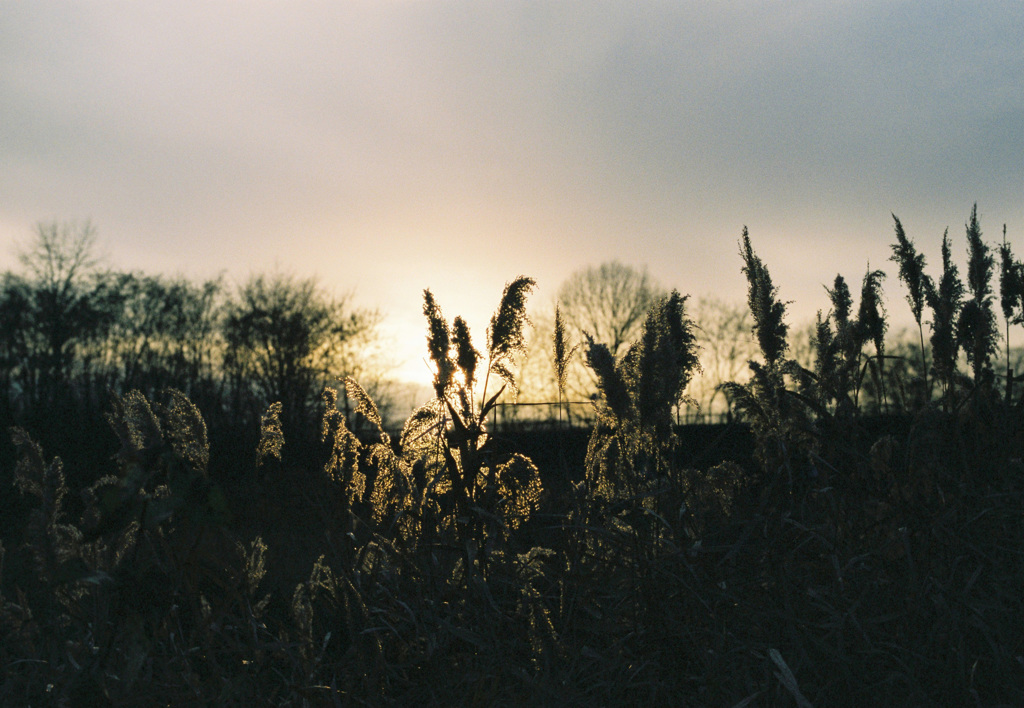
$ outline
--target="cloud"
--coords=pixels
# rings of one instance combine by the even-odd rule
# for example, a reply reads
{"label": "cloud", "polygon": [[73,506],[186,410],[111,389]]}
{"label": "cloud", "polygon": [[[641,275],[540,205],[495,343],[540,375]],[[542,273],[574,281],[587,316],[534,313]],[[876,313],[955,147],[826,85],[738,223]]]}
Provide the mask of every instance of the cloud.
{"label": "cloud", "polygon": [[[312,269],[390,309],[418,298],[419,289],[443,277],[495,288],[520,271],[551,281],[550,292],[574,269],[608,258],[650,263],[659,280],[697,294],[716,287],[743,297],[734,242],[743,224],[779,263],[780,281],[798,299],[835,275],[824,270],[813,275],[792,254],[815,251],[816,269],[885,260],[892,210],[914,234],[936,239],[951,221],[955,231],[975,200],[999,222],[1024,223],[1019,187],[1024,180],[1022,17],[1017,3],[790,2],[637,3],[418,2],[68,3],[43,1],[6,6],[0,29],[0,224],[29,226],[38,219],[91,216],[116,257],[135,267],[242,272],[275,263],[304,272]],[[400,302],[387,291],[394,273],[414,279]]]}

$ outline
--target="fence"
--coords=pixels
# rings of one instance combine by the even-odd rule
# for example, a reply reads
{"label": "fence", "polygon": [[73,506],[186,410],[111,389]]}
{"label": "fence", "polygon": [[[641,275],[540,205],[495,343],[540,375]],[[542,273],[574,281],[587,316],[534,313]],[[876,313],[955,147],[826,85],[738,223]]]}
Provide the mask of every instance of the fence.
{"label": "fence", "polygon": [[[502,430],[539,430],[550,429],[558,426],[575,427],[590,427],[596,419],[596,409],[593,401],[571,401],[567,402],[536,402],[498,403],[491,415],[491,432]],[[676,408],[676,425],[699,424],[714,424],[730,422],[733,418],[729,411],[708,412],[692,406],[681,405]]]}

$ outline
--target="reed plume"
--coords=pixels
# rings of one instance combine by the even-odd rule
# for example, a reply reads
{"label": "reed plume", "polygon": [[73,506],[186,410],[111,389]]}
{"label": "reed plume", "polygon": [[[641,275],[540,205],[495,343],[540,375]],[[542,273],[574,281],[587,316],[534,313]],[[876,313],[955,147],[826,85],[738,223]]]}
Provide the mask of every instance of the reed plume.
{"label": "reed plume", "polygon": [[971,298],[963,304],[957,324],[956,335],[961,343],[972,370],[975,387],[988,382],[991,376],[990,360],[997,350],[998,332],[992,300],[991,280],[993,273],[994,259],[988,246],[984,243],[977,215],[977,204],[974,204],[967,226],[968,260],[967,283]]}
{"label": "reed plume", "polygon": [[875,381],[881,395],[881,405],[885,405],[884,373],[883,369],[885,345],[884,340],[888,325],[885,319],[886,313],[881,292],[881,282],[885,277],[885,273],[880,270],[871,271],[870,266],[863,279],[857,323],[860,341],[864,343],[871,341],[875,348],[875,366],[873,370]]}
{"label": "reed plume", "polygon": [[1024,264],[1014,260],[1012,249],[1006,238],[1006,224],[1003,228],[1003,239],[1000,248],[1000,303],[1005,325],[1006,377],[1006,403],[1011,403],[1014,378],[1014,372],[1011,366],[1010,357],[1010,325],[1024,323]]}
{"label": "reed plume", "polygon": [[897,243],[892,245],[893,254],[890,259],[899,265],[899,279],[904,283],[908,290],[906,297],[919,330],[919,336],[923,384],[925,400],[930,399],[931,389],[929,385],[928,368],[923,331],[923,309],[926,303],[928,293],[934,289],[934,282],[925,272],[926,261],[924,254],[918,252],[913,242],[908,238],[900,221],[893,213]]}
{"label": "reed plume", "polygon": [[748,305],[755,321],[754,328],[759,345],[767,366],[771,368],[781,365],[788,347],[787,337],[788,327],[784,320],[786,305],[777,299],[778,292],[765,265],[753,250],[747,228],[744,225],[740,247],[744,263],[742,270],[748,280]]}
{"label": "reed plume", "polygon": [[466,389],[472,390],[475,382],[476,370],[481,356],[479,351],[474,348],[468,326],[461,316],[457,316],[453,321],[452,330],[452,341],[456,351],[456,366],[463,374]]}
{"label": "reed plume", "polygon": [[[804,406],[786,389],[786,374],[793,374],[799,377],[802,371],[795,361],[786,360],[788,327],[784,320],[787,305],[778,299],[778,292],[765,265],[753,250],[747,229],[744,227],[740,244],[740,254],[744,263],[742,270],[748,282],[748,302],[754,322],[753,331],[760,347],[763,362],[750,360],[751,378],[745,385],[729,381],[721,387],[734,400],[738,409],[749,418],[757,443],[757,455],[767,472],[786,471],[789,491],[793,490],[794,474],[791,463],[795,455],[808,451],[812,444],[808,431],[810,426]],[[843,313],[848,312],[844,296],[841,301]]]}
{"label": "reed plume", "polygon": [[957,323],[961,308],[964,289],[957,266],[952,259],[948,228],[944,233],[941,247],[942,265],[942,273],[937,286],[926,290],[926,300],[933,314],[931,327],[932,333],[930,340],[932,352],[932,366],[942,388],[943,404],[947,410],[952,407],[960,343],[957,337]]}
{"label": "reed plume", "polygon": [[699,365],[693,325],[685,313],[685,298],[674,290],[671,295],[652,305],[647,313],[639,341],[632,343],[621,359],[617,362],[606,345],[597,342],[585,331],[587,362],[596,376],[601,397],[598,407],[598,424],[591,435],[586,462],[588,479],[592,492],[598,497],[609,500],[637,495],[657,478],[670,472],[672,451],[675,440],[672,428],[672,410],[683,399],[683,392]]}
{"label": "reed plume", "polygon": [[[337,407],[338,394],[333,388],[327,387],[322,394],[324,412],[321,425],[321,440],[330,444],[330,451],[324,466],[324,471],[328,478],[342,486],[349,505],[362,499],[365,493],[366,483],[366,476],[360,469],[360,442],[350,430],[342,413]],[[356,412],[365,412],[358,408]]]}
{"label": "reed plume", "polygon": [[261,417],[259,441],[257,447],[257,463],[260,467],[265,463],[266,459],[272,457],[280,461],[284,440],[283,428],[281,420],[282,406],[281,402],[275,402],[270,404]]}
{"label": "reed plume", "polygon": [[[512,370],[516,356],[525,353],[526,300],[536,281],[521,275],[505,285],[503,296],[487,330],[486,372],[478,403],[474,391],[482,355],[473,345],[469,329],[462,317],[456,317],[450,328],[429,290],[424,290],[424,313],[428,322],[428,347],[436,368],[433,400],[412,414],[403,429],[400,442],[401,457],[379,445],[371,451],[371,458],[385,473],[384,477],[419,485],[419,515],[432,517],[430,533],[455,534],[465,549],[464,567],[468,573],[473,567],[486,568],[489,551],[485,543],[510,525],[507,510],[533,508],[533,484],[525,482],[523,461],[492,459],[488,449],[487,418],[498,406],[498,399],[506,388],[518,391],[516,378]],[[505,382],[495,394],[487,395],[491,373]],[[522,477],[521,484],[512,483]]]}
{"label": "reed plume", "polygon": [[[512,356],[526,352],[524,328],[530,321],[526,312],[526,299],[535,285],[535,281],[531,278],[519,276],[505,286],[498,310],[492,317],[487,331],[489,363],[488,374],[495,373],[514,391],[518,390],[515,378],[511,371]],[[485,379],[484,394],[487,388]]]}
{"label": "reed plume", "polygon": [[436,369],[434,376],[433,383],[437,399],[444,399],[452,381],[452,377],[456,369],[456,364],[450,359],[450,336],[449,329],[440,308],[429,289],[425,289],[424,294],[424,306],[423,310],[428,322],[428,351]]}
{"label": "reed plume", "polygon": [[559,305],[556,302],[556,306],[552,342],[552,352],[558,398],[558,418],[561,422],[562,402],[566,395],[566,389],[569,364],[581,344],[577,343],[570,347],[567,341],[564,322]]}

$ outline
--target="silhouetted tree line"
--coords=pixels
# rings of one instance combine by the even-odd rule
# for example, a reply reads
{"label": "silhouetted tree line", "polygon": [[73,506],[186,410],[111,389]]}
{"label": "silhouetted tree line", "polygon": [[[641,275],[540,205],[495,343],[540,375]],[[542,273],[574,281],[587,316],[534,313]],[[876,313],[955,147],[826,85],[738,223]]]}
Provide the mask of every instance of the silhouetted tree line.
{"label": "silhouetted tree line", "polygon": [[16,424],[32,431],[75,469],[77,461],[98,459],[95,455],[112,454],[115,443],[105,419],[113,396],[137,390],[150,397],[171,388],[182,392],[205,412],[211,433],[224,455],[219,469],[240,468],[249,463],[261,416],[270,402],[282,403],[282,424],[289,443],[286,454],[298,462],[320,445],[318,433],[322,389],[348,374],[371,380],[360,352],[373,336],[380,315],[373,311],[352,308],[345,298],[334,298],[314,280],[279,274],[254,276],[235,289],[221,277],[203,281],[101,268],[96,255],[96,233],[90,224],[39,223],[31,242],[20,251],[20,269],[0,275],[0,422],[4,429]]}

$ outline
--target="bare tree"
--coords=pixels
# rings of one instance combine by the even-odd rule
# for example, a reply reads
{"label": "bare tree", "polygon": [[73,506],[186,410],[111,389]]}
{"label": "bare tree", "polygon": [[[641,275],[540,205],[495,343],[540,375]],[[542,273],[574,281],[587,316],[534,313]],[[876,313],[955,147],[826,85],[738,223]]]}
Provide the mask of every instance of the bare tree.
{"label": "bare tree", "polygon": [[99,260],[96,256],[96,230],[90,222],[54,222],[37,223],[33,239],[20,250],[18,256],[27,273],[32,295],[32,307],[37,333],[41,341],[39,347],[42,367],[51,382],[66,380],[73,357],[74,344],[90,332],[95,323],[92,290],[87,282]]}
{"label": "bare tree", "polygon": [[262,411],[268,402],[281,401],[286,434],[297,432],[307,423],[324,387],[336,382],[339,377],[359,374],[358,363],[361,354],[354,348],[366,344],[368,335],[375,330],[380,318],[376,311],[351,310],[346,300],[333,298],[312,278],[299,280],[286,275],[252,277],[227,304],[223,325],[225,344],[224,366],[230,385],[238,396],[252,406],[250,413]]}
{"label": "bare tree", "polygon": [[686,393],[700,404],[700,414],[713,415],[729,412],[729,403],[720,385],[729,381],[744,381],[748,375],[748,361],[756,356],[757,346],[751,331],[750,311],[744,302],[729,302],[713,297],[702,297],[696,303],[692,314],[699,350],[702,372],[694,377]]}
{"label": "bare tree", "polygon": [[[646,267],[627,266],[615,260],[574,272],[560,287],[557,298],[559,307],[566,326],[566,337],[576,342],[583,342],[585,332],[597,343],[603,344],[615,358],[621,357],[633,342],[640,338],[648,310],[668,294],[649,274]],[[592,370],[585,365],[581,357],[577,357],[570,365],[564,377],[568,396],[571,400],[582,400],[597,394],[597,381]],[[550,348],[550,330],[546,347]]]}
{"label": "bare tree", "polygon": [[150,396],[167,387],[179,389],[195,400],[198,390],[212,385],[222,348],[218,327],[225,286],[220,278],[196,284],[182,277],[149,276],[139,273],[111,273],[99,277],[99,301],[112,319],[102,338],[95,340],[81,357],[91,359],[95,375],[104,388],[122,391],[137,389]]}
{"label": "bare tree", "polygon": [[666,291],[652,279],[645,267],[638,268],[611,261],[575,272],[561,286],[558,293],[558,301],[566,323],[580,336],[585,330],[596,342],[605,344],[614,357],[621,356],[632,342],[639,338],[647,313],[652,306],[667,295]]}
{"label": "bare tree", "polygon": [[85,273],[97,265],[99,259],[95,254],[97,235],[95,228],[89,220],[82,223],[74,222],[38,222],[35,228],[33,239],[19,250],[18,259],[38,286],[65,294],[80,280]]}

